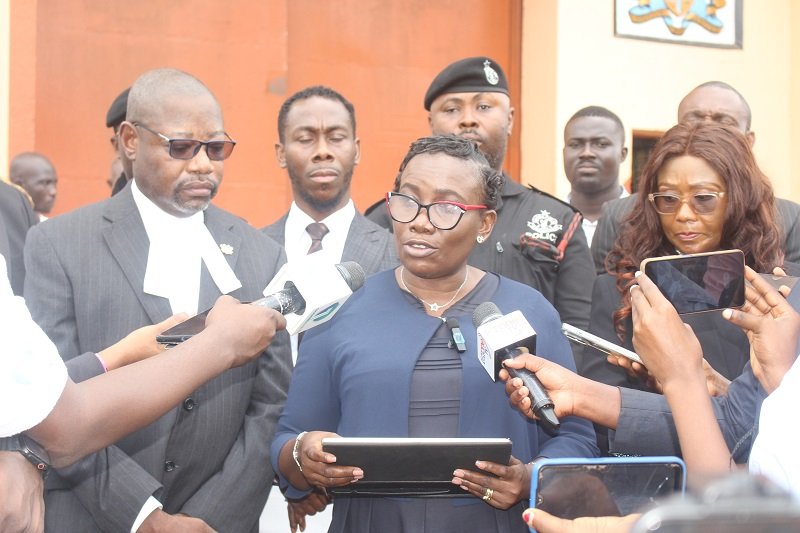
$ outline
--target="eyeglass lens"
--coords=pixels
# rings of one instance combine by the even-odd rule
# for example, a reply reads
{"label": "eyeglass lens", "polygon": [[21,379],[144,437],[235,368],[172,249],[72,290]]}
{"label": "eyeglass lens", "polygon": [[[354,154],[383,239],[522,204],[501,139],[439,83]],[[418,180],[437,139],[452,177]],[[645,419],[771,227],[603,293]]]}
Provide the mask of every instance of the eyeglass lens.
{"label": "eyeglass lens", "polygon": [[209,159],[217,161],[223,160],[230,156],[235,145],[232,141],[210,141],[206,142],[188,139],[187,140],[179,139],[174,140],[169,140],[169,152],[170,156],[176,159],[188,160],[196,156],[200,149],[205,145],[207,154]]}
{"label": "eyeglass lens", "polygon": [[[719,197],[717,194],[705,193],[698,193],[690,196],[688,201],[692,209],[699,214],[708,214],[714,211],[718,204]],[[672,214],[678,211],[683,203],[683,199],[678,196],[670,194],[664,194],[662,195],[653,195],[654,203],[658,212],[666,214]]]}
{"label": "eyeglass lens", "polygon": [[403,223],[408,223],[412,221],[416,218],[423,207],[427,207],[428,217],[432,225],[440,229],[451,229],[457,225],[463,215],[464,211],[457,206],[449,203],[437,202],[424,206],[412,198],[395,193],[389,196],[389,207],[390,215],[397,221]]}

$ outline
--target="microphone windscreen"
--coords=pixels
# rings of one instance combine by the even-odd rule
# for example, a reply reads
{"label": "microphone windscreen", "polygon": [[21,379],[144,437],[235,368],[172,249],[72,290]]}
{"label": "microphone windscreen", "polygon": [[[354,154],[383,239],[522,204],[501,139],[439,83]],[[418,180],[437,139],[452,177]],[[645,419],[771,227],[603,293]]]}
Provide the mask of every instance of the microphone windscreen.
{"label": "microphone windscreen", "polygon": [[354,292],[362,286],[366,277],[364,270],[356,261],[348,261],[335,265],[350,289]]}
{"label": "microphone windscreen", "polygon": [[472,317],[473,323],[476,328],[478,327],[488,320],[492,320],[495,318],[500,318],[502,314],[498,307],[493,302],[487,301],[477,306],[473,313]]}

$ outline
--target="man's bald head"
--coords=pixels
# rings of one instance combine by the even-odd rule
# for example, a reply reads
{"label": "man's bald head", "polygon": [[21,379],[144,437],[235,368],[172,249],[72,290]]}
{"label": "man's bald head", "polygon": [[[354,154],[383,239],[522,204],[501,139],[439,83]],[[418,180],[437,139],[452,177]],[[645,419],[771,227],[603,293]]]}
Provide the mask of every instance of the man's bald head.
{"label": "man's bald head", "polygon": [[219,104],[210,89],[202,82],[192,75],[174,68],[162,68],[149,71],[141,75],[134,83],[128,96],[128,105],[126,115],[126,121],[133,123],[147,123],[161,115],[164,105],[176,98],[208,97],[215,103],[220,115]]}
{"label": "man's bald head", "polygon": [[734,127],[746,135],[750,144],[755,142],[755,134],[750,130],[752,118],[750,106],[741,94],[729,84],[721,81],[710,81],[697,86],[682,99],[678,108],[678,121],[684,123],[696,123],[704,121],[714,122]]}

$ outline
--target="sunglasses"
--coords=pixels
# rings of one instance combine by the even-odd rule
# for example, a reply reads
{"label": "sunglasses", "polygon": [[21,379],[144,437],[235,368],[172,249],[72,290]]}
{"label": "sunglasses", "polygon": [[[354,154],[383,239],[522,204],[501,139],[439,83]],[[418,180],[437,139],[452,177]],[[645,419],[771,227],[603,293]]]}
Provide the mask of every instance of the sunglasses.
{"label": "sunglasses", "polygon": [[230,137],[226,132],[225,135],[230,140],[220,141],[202,141],[194,139],[172,139],[139,123],[133,123],[134,126],[141,128],[160,138],[168,143],[170,157],[181,160],[191,160],[198,154],[201,148],[205,146],[208,158],[213,161],[221,161],[227,159],[231,154],[236,143]]}
{"label": "sunglasses", "polygon": [[473,210],[486,209],[486,205],[468,205],[452,201],[439,201],[428,204],[422,204],[410,196],[395,192],[389,192],[386,196],[386,201],[390,216],[394,220],[401,223],[409,223],[416,219],[422,209],[426,209],[429,220],[434,227],[441,230],[450,230],[456,226],[467,211]]}
{"label": "sunglasses", "polygon": [[663,215],[676,214],[684,203],[688,203],[693,211],[699,215],[709,214],[715,211],[719,204],[719,199],[725,195],[725,192],[700,192],[690,195],[688,199],[672,193],[649,193],[648,198],[658,213]]}

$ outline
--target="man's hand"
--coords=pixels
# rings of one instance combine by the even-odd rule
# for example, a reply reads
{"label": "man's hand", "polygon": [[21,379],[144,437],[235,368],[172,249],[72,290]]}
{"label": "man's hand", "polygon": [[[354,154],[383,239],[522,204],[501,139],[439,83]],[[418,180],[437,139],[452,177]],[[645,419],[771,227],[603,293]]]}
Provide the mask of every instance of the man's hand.
{"label": "man's hand", "polygon": [[242,304],[230,296],[220,296],[206,318],[206,329],[196,336],[215,336],[215,340],[226,353],[232,353],[233,357],[232,367],[241,366],[256,358],[271,342],[277,331],[286,328],[286,319],[279,313],[271,309],[254,305]]}
{"label": "man's hand", "polygon": [[753,372],[767,392],[771,393],[780,383],[784,375],[793,364],[798,352],[798,340],[800,336],[800,317],[782,295],[750,268],[746,267],[745,276],[750,285],[746,289],[746,304],[739,310],[725,310],[722,315],[732,323],[742,328],[748,336],[751,349],[750,359]]}
{"label": "man's hand", "polygon": [[287,509],[289,520],[290,529],[292,533],[295,533],[299,527],[300,532],[305,531],[306,525],[305,517],[314,515],[318,512],[322,512],[332,500],[332,499],[323,488],[315,488],[309,495],[304,498],[297,500],[288,500]]}
{"label": "man's hand", "polygon": [[197,518],[180,514],[172,515],[167,513],[160,509],[156,509],[147,517],[139,528],[137,533],[170,533],[174,532],[191,533],[215,533],[215,531],[202,520]]}
{"label": "man's hand", "polygon": [[7,533],[39,533],[44,531],[44,517],[43,480],[41,475],[28,460],[16,451],[0,451],[0,531]]}
{"label": "man's hand", "polygon": [[165,347],[156,341],[156,337],[164,331],[186,320],[189,316],[184,313],[178,313],[157,324],[142,327],[135,330],[119,341],[98,354],[109,371],[147,358],[158,354],[164,351]]}
{"label": "man's hand", "polygon": [[[661,385],[647,370],[645,366],[622,356],[609,355],[606,360],[611,364],[623,368],[631,376],[644,382],[651,391],[659,394],[663,394]],[[730,381],[717,371],[708,363],[706,359],[702,359],[702,365],[708,391],[710,396],[722,396],[727,394]]]}

